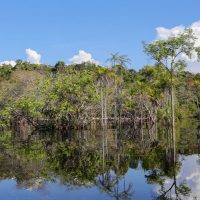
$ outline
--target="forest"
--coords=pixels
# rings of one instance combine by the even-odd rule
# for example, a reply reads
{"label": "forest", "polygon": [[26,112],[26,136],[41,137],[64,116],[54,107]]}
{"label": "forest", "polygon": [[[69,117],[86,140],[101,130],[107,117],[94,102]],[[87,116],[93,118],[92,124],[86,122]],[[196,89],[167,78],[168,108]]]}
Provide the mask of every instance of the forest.
{"label": "forest", "polygon": [[10,128],[17,130],[24,129],[52,130],[93,129],[97,127],[117,126],[123,124],[128,124],[134,127],[158,123],[165,125],[173,124],[176,121],[188,118],[200,118],[200,73],[195,74],[185,70],[187,64],[179,54],[184,54],[191,57],[194,50],[199,55],[199,48],[194,46],[195,38],[192,31],[188,29],[183,34],[161,41],[155,41],[149,44],[144,43],[144,50],[148,56],[155,61],[155,65],[145,66],[138,71],[134,70],[134,67],[130,67],[130,60],[126,55],[122,55],[118,53],[111,54],[108,60],[109,66],[102,66],[88,62],[80,64],[66,64],[62,61],[58,61],[54,66],[42,64],[32,64],[26,61],[17,60],[15,66],[7,65],[0,66],[0,128],[2,131]]}
{"label": "forest", "polygon": [[[144,51],[154,64],[144,66],[137,71],[128,56],[120,53],[113,53],[109,55],[105,66],[90,62],[84,62],[80,64],[67,64],[63,61],[58,61],[55,65],[35,64],[21,60],[17,60],[15,65],[1,64],[0,69],[0,179],[0,188],[4,181],[9,181],[10,185],[15,181],[16,191],[30,192],[31,199],[38,199],[36,195],[49,193],[51,197],[60,198],[57,193],[64,191],[62,198],[74,195],[71,199],[78,199],[79,195],[96,195],[101,199],[133,199],[157,199],[185,199],[190,198],[197,199],[199,189],[195,189],[199,179],[200,125],[200,73],[192,73],[187,70],[187,59],[195,58],[200,59],[200,47],[195,45],[196,37],[191,29],[186,29],[183,33],[165,40],[156,40],[150,43],[143,43]],[[10,196],[16,197],[14,192],[10,192]],[[91,196],[87,199],[95,199]]]}

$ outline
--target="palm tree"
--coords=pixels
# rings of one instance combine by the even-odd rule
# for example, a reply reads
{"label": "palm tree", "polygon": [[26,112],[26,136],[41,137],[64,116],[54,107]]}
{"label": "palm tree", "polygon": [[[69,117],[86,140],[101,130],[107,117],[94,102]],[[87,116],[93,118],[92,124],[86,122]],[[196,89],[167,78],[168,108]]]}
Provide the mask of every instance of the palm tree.
{"label": "palm tree", "polygon": [[117,120],[117,115],[119,119],[119,122],[121,122],[122,108],[122,91],[123,73],[123,68],[126,68],[127,64],[130,64],[131,62],[131,60],[126,56],[128,55],[121,55],[117,52],[118,53],[111,53],[111,57],[106,60],[111,63],[111,65],[114,70],[115,74],[119,75],[120,77],[120,81],[116,82],[115,83],[116,102],[115,105],[115,117]]}
{"label": "palm tree", "polygon": [[112,67],[115,67],[116,65],[120,65],[124,67],[126,67],[127,64],[131,64],[131,59],[129,59],[127,55],[120,55],[118,51],[117,53],[112,53],[110,54],[110,58],[107,59],[107,62],[110,62]]}

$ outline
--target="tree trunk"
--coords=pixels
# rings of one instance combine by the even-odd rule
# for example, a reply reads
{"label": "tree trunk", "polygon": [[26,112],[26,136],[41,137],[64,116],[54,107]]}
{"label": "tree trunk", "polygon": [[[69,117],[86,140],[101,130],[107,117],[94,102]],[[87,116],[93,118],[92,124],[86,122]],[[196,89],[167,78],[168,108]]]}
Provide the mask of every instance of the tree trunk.
{"label": "tree trunk", "polygon": [[102,123],[102,127],[104,127],[104,103],[103,92],[102,85],[101,87],[101,117]]}
{"label": "tree trunk", "polygon": [[104,124],[107,129],[107,124],[108,116],[107,109],[108,95],[108,87],[106,83],[105,90],[105,95],[104,108]]}
{"label": "tree trunk", "polygon": [[[173,83],[173,69],[171,69],[170,75],[170,79],[171,79],[170,83],[171,91],[170,89],[171,103],[171,116],[172,120],[171,124],[172,134],[172,140],[173,144],[174,156],[175,154],[175,146],[176,140],[175,125],[175,115],[174,111],[175,113],[174,106],[174,98]],[[175,162],[175,157],[174,160]]]}

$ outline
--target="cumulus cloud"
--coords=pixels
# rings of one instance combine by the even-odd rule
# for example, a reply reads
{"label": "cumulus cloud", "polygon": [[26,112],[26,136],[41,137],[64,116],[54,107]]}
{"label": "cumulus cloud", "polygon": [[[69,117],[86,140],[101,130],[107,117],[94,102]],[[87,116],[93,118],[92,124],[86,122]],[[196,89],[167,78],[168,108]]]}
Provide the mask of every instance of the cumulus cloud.
{"label": "cumulus cloud", "polygon": [[177,26],[170,29],[169,29],[162,27],[158,27],[156,28],[157,34],[157,39],[164,40],[168,39],[170,37],[176,37],[178,34],[183,33],[183,32],[185,28],[185,27],[181,25],[182,26]]}
{"label": "cumulus cloud", "polygon": [[29,48],[25,50],[27,57],[27,61],[29,61],[31,63],[36,64],[40,64],[41,56],[41,55],[34,50]]}
{"label": "cumulus cloud", "polygon": [[97,64],[98,64],[98,61],[97,61],[93,59],[91,54],[86,52],[83,50],[79,50],[79,53],[78,54],[73,56],[73,57],[69,59],[70,62],[74,64],[80,64],[84,62],[91,62]]}
{"label": "cumulus cloud", "polygon": [[14,61],[2,61],[1,63],[0,61],[0,66],[7,65],[11,65],[13,68],[16,64],[16,62]]}
{"label": "cumulus cloud", "polygon": [[[182,33],[184,33],[183,32],[185,28],[189,28],[193,30],[194,34],[197,39],[195,44],[196,48],[198,46],[200,46],[200,21],[198,21],[193,23],[188,27],[186,27],[182,25],[171,28],[159,27],[156,28],[157,35],[157,39],[160,40],[165,40],[169,38],[170,37],[174,37]],[[188,67],[187,69],[192,72],[197,73],[195,72],[200,72],[200,63],[197,62],[197,56],[196,52],[193,52],[192,56],[193,57],[189,58],[185,55],[181,55],[183,59],[187,61],[188,63]]]}

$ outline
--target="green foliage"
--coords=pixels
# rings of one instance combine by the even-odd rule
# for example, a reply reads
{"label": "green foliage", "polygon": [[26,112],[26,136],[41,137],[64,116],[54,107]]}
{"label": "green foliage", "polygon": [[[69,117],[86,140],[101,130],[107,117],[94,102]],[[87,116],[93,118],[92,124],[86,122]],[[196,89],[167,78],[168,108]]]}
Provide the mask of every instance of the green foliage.
{"label": "green foliage", "polygon": [[0,81],[5,79],[9,79],[13,69],[14,68],[10,65],[2,65],[4,66],[0,66]]}
{"label": "green foliage", "polygon": [[[127,69],[126,64],[131,62],[125,55],[113,54],[109,60],[113,66],[109,67],[103,67],[88,62],[80,64],[71,65],[67,65],[62,61],[57,62],[55,66],[39,65],[20,60],[16,60],[16,66],[4,65],[0,67],[0,128],[4,128],[9,125],[15,117],[19,116],[33,122],[33,124],[54,124],[55,126],[63,124],[73,127],[82,126],[86,126],[91,123],[95,119],[106,118],[111,119],[119,117],[139,122],[139,118],[147,119],[155,122],[157,120],[170,119],[170,75],[169,71],[172,70],[174,74],[173,82],[176,107],[176,118],[181,119],[188,116],[193,117],[200,117],[200,78],[199,74],[193,74],[183,71],[185,64],[178,55],[184,53],[190,57],[193,50],[199,51],[193,47],[195,38],[190,30],[186,30],[184,33],[175,38],[170,38],[164,41],[156,41],[150,44],[145,44],[145,52],[157,61],[156,66],[146,66],[137,72],[132,69]],[[167,65],[171,61],[173,66]]]}
{"label": "green foliage", "polygon": [[180,55],[183,54],[190,58],[191,58],[192,54],[195,50],[198,52],[198,48],[194,45],[196,39],[191,29],[187,29],[182,33],[180,34],[176,37],[171,37],[166,40],[158,40],[150,44],[145,44],[144,42],[144,49],[147,54],[156,61],[160,65],[164,66],[169,71],[174,70],[172,71],[183,69],[186,65],[186,64],[183,59],[180,58]]}

